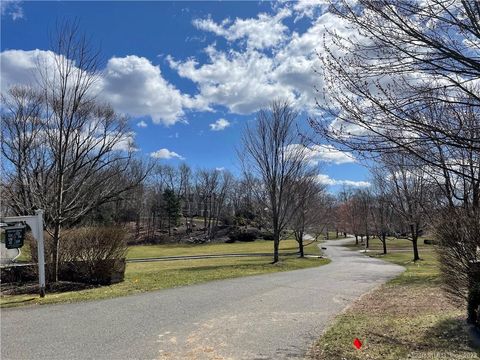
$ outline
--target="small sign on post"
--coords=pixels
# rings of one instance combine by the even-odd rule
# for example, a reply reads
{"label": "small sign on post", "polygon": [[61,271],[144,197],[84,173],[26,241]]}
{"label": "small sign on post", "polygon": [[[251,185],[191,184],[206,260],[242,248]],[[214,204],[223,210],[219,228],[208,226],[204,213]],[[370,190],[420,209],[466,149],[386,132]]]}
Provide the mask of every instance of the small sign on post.
{"label": "small sign on post", "polygon": [[5,247],[8,249],[16,249],[20,248],[24,245],[25,231],[25,226],[23,225],[17,226],[19,225],[15,226],[8,226],[4,228],[5,232]]}
{"label": "small sign on post", "polygon": [[[45,297],[45,268],[44,245],[44,235],[43,214],[43,210],[37,209],[34,216],[22,216],[0,217],[1,220],[6,223],[13,223],[24,222],[31,228],[33,237],[37,240],[37,252],[39,275],[39,289],[40,297]],[[9,236],[7,230],[5,238],[6,248],[10,248],[6,245],[8,240],[10,246],[15,246],[12,248],[17,248],[22,246],[24,241],[25,229],[24,225],[19,226],[8,227],[11,231]],[[18,229],[23,226],[23,230]]]}

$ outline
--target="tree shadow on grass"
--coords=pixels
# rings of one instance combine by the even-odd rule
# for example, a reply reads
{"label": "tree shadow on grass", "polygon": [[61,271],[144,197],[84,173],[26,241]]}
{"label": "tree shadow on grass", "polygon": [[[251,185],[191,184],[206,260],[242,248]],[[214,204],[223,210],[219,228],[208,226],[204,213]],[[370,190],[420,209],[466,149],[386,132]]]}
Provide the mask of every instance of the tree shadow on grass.
{"label": "tree shadow on grass", "polygon": [[[235,264],[237,263],[218,265],[208,265],[188,267],[182,268],[178,271],[187,272],[194,272],[211,271],[213,270],[218,271],[236,269],[254,269],[259,270],[257,269],[265,268],[274,269],[278,267],[285,267],[289,269],[291,264],[286,261],[293,259],[301,261],[321,260],[324,258],[300,258],[295,255],[287,256],[281,257],[279,261],[272,264],[271,259],[264,258],[266,259],[260,258],[264,261],[259,261],[259,258],[252,258],[248,259],[244,258],[242,263]],[[297,267],[293,264],[291,270],[297,269]],[[298,267],[298,269],[302,269],[302,267]]]}
{"label": "tree shadow on grass", "polygon": [[468,327],[465,320],[460,317],[455,318],[451,318],[440,321],[434,326],[429,329],[421,341],[423,346],[435,346],[435,349],[439,351],[457,351],[474,352],[475,350],[470,345],[470,337],[468,331]]}
{"label": "tree shadow on grass", "polygon": [[413,345],[407,341],[400,340],[399,338],[385,334],[382,334],[374,332],[370,332],[369,340],[369,344],[374,344],[375,342],[394,347],[408,347]]}
{"label": "tree shadow on grass", "polygon": [[219,271],[235,269],[248,269],[253,267],[251,266],[264,267],[272,266],[272,264],[271,263],[266,261],[265,263],[243,264],[220,265],[212,265],[198,266],[186,268],[179,269],[179,271],[184,272],[190,272],[215,271]]}
{"label": "tree shadow on grass", "polygon": [[468,327],[464,319],[459,317],[446,319],[438,322],[427,330],[423,337],[417,337],[410,339],[400,339],[393,334],[382,334],[374,332],[370,332],[370,347],[374,346],[374,343],[381,343],[389,347],[396,348],[402,348],[408,352],[432,353],[432,352],[441,354],[443,353],[448,354],[452,353],[461,354],[465,353],[480,356],[480,349],[475,349],[470,340],[470,336],[468,332]]}

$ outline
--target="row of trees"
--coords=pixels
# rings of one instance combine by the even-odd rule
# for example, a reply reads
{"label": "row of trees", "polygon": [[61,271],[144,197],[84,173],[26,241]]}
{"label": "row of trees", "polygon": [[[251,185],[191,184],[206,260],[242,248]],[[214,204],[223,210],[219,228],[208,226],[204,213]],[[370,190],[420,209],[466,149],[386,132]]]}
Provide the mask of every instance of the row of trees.
{"label": "row of trees", "polygon": [[[432,0],[420,2],[381,0],[361,0],[354,3],[347,1],[334,1],[329,9],[359,32],[355,38],[332,32],[319,57],[322,64],[325,98],[320,107],[324,114],[320,119],[311,119],[311,125],[317,133],[333,142],[336,147],[381,164],[373,173],[381,193],[387,193],[393,197],[396,213],[408,227],[413,243],[426,222],[432,227],[441,246],[441,265],[446,290],[451,294],[468,302],[468,321],[478,324],[480,299],[479,253],[480,241],[480,101],[478,82],[480,71],[480,9],[477,1],[454,1]],[[415,260],[420,257],[415,249]]]}
{"label": "row of trees", "polygon": [[383,254],[387,253],[387,237],[405,238],[412,242],[413,256],[414,261],[420,260],[418,245],[418,238],[426,233],[433,237],[433,228],[430,221],[439,209],[438,205],[441,200],[439,193],[438,185],[430,180],[425,174],[422,169],[405,167],[401,160],[396,158],[397,163],[377,162],[375,167],[371,168],[372,182],[370,188],[357,190],[345,189],[339,193],[336,217],[336,225],[345,231],[355,236],[357,245],[361,241],[368,249],[370,237],[375,236],[383,243]]}
{"label": "row of trees", "polygon": [[[205,241],[215,238],[219,229],[228,226],[262,229],[273,232],[270,207],[264,192],[264,185],[260,179],[254,178],[252,171],[236,177],[226,170],[212,169],[202,169],[192,170],[187,164],[181,164],[177,167],[163,164],[155,164],[144,182],[124,199],[103,206],[86,218],[86,221],[124,223],[136,222],[136,234],[139,240],[155,240],[158,233],[167,232],[170,237],[175,230],[175,239],[180,240],[183,235],[195,232],[194,236],[198,238],[198,230],[202,232]],[[283,205],[285,209],[284,219],[279,234],[288,228],[293,231],[299,244],[299,251],[303,257],[303,235],[308,233],[316,237],[334,228],[333,214],[332,210],[335,205],[334,198],[326,192],[324,187],[318,184],[314,175],[306,172],[307,176],[299,177],[294,186],[289,182],[284,185],[288,192],[287,202]]]}
{"label": "row of trees", "polygon": [[130,204],[131,210],[129,217],[121,220],[125,221],[135,221],[138,229],[141,223],[147,222],[149,230],[147,236],[152,236],[156,229],[162,229],[167,228],[170,237],[173,229],[182,223],[186,229],[186,233],[191,233],[196,225],[195,219],[202,218],[203,231],[207,239],[213,239],[220,224],[245,223],[245,217],[254,212],[253,205],[248,199],[248,193],[240,180],[235,179],[231,172],[215,169],[201,169],[194,171],[186,164],[182,164],[177,167],[160,164],[154,164],[151,171],[141,187],[142,191],[136,195],[136,204]]}

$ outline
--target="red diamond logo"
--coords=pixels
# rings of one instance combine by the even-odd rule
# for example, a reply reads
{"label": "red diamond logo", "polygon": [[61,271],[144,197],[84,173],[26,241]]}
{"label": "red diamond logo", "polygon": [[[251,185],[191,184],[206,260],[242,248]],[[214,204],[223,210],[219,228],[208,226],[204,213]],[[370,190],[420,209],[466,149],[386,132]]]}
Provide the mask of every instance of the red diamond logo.
{"label": "red diamond logo", "polygon": [[360,349],[362,345],[362,342],[357,338],[355,338],[353,342],[353,345],[357,348],[355,349]]}

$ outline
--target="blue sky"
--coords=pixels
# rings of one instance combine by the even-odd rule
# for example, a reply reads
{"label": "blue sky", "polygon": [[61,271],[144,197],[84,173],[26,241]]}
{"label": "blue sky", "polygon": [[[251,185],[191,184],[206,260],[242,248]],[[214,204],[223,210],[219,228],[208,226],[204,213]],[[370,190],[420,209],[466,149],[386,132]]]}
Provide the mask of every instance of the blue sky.
{"label": "blue sky", "polygon": [[[35,57],[43,56],[49,48],[49,32],[54,31],[56,20],[78,19],[81,27],[102,50],[104,75],[100,94],[118,111],[129,115],[135,141],[141,155],[147,157],[155,153],[161,162],[175,164],[183,160],[195,168],[226,168],[238,172],[235,148],[239,146],[241,130],[247,121],[254,121],[256,112],[274,98],[288,98],[301,113],[300,122],[306,126],[306,117],[316,115],[314,84],[321,87],[322,79],[312,71],[319,64],[314,52],[321,46],[325,29],[334,27],[339,31],[349,31],[333,15],[326,13],[322,0],[278,3],[268,2],[112,2],[39,2],[2,1],[1,46],[2,92],[13,83],[29,82],[28,73]],[[369,172],[344,154],[325,146],[312,148],[311,159],[319,165],[322,181],[337,190],[342,184],[363,186]]]}

